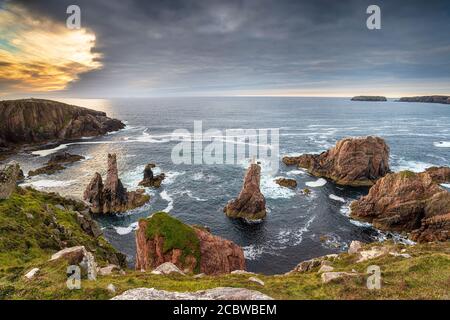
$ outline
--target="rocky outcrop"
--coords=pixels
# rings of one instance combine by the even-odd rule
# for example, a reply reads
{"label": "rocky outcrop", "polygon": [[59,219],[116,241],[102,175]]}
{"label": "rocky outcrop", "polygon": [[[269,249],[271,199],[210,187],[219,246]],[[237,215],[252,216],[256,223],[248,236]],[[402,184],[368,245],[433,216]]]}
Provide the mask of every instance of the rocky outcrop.
{"label": "rocky outcrop", "polygon": [[439,184],[444,183],[450,182],[450,168],[448,167],[432,167],[427,169],[426,168],[425,172],[430,175],[433,181],[434,182]]}
{"label": "rocky outcrop", "polygon": [[229,217],[234,218],[244,218],[250,220],[256,220],[265,218],[266,214],[265,199],[260,190],[260,177],[261,169],[259,165],[255,163],[252,163],[245,174],[243,187],[237,198],[228,202],[224,209],[225,214]]}
{"label": "rocky outcrop", "polygon": [[90,211],[93,213],[100,213],[107,214],[124,212],[143,205],[150,199],[143,189],[128,192],[119,178],[118,173],[116,155],[114,154],[108,154],[108,166],[107,175],[104,185],[103,183],[101,175],[96,173],[88,185],[84,193],[84,200],[90,203]]}
{"label": "rocky outcrop", "polygon": [[49,261],[53,261],[57,260],[64,259],[71,265],[79,265],[86,275],[89,280],[96,280],[97,274],[97,264],[94,257],[91,253],[86,250],[84,246],[76,246],[61,250],[56,253],[52,255]]}
{"label": "rocky outcrop", "polygon": [[113,300],[273,300],[272,298],[257,291],[241,288],[219,287],[212,289],[204,290],[193,292],[173,292],[151,288],[142,288],[130,289],[119,295],[111,299]]}
{"label": "rocky outcrop", "polygon": [[439,240],[445,240],[449,238],[450,225],[449,221],[450,203],[450,193],[437,185],[433,180],[432,176],[426,172],[422,173],[416,173],[408,171],[403,171],[398,173],[392,173],[379,180],[369,191],[368,195],[361,198],[351,204],[351,217],[361,220],[371,222],[376,228],[402,232],[411,232],[410,237],[418,241]]}
{"label": "rocky outcrop", "polygon": [[63,170],[67,168],[61,164],[76,162],[86,158],[82,157],[84,156],[75,155],[65,152],[52,156],[45,166],[42,167],[35,170],[31,170],[28,172],[28,176],[34,176],[44,174],[50,175]]}
{"label": "rocky outcrop", "polygon": [[153,213],[151,217],[139,221],[139,227],[136,233],[136,261],[135,265],[137,270],[146,270],[153,269],[166,262],[171,262],[181,270],[186,273],[203,273],[209,275],[228,273],[234,270],[241,270],[245,269],[245,261],[243,250],[238,246],[232,242],[213,235],[204,229],[189,226],[163,212]]}
{"label": "rocky outcrop", "polygon": [[382,102],[387,101],[386,97],[382,96],[356,96],[352,98],[351,101],[373,101],[375,102],[384,101]]}
{"label": "rocky outcrop", "polygon": [[22,144],[40,144],[52,141],[60,142],[65,140],[76,139],[83,137],[101,135],[124,128],[125,126],[121,121],[114,119],[108,118],[105,113],[63,103],[55,101],[39,99],[24,99],[20,100],[14,100],[0,101],[0,138],[0,147],[7,148],[14,148]]}
{"label": "rocky outcrop", "polygon": [[163,173],[160,174],[155,176],[152,170],[152,169],[156,167],[156,165],[152,163],[148,163],[150,164],[147,164],[144,170],[144,176],[143,180],[139,183],[139,186],[160,188],[162,182],[165,178],[165,174]]}
{"label": "rocky outcrop", "polygon": [[389,163],[389,147],[382,138],[369,136],[368,137],[350,138],[346,138],[338,141],[334,147],[327,151],[320,154],[307,154],[295,157],[284,157],[282,162],[288,165],[297,165],[308,170],[308,172],[315,176],[328,178],[341,185],[355,186],[372,186],[377,180],[390,172]]}
{"label": "rocky outcrop", "polygon": [[297,187],[297,181],[294,179],[283,178],[279,178],[274,181],[281,186],[294,189],[295,188]]}
{"label": "rocky outcrop", "polygon": [[12,163],[7,165],[2,169],[0,171],[0,200],[9,198],[16,188],[17,184],[19,180],[23,179],[23,173],[18,163]]}
{"label": "rocky outcrop", "polygon": [[401,102],[416,102],[429,103],[433,103],[450,104],[450,96],[436,95],[432,95],[434,96],[423,96],[407,97],[403,97],[398,100]]}

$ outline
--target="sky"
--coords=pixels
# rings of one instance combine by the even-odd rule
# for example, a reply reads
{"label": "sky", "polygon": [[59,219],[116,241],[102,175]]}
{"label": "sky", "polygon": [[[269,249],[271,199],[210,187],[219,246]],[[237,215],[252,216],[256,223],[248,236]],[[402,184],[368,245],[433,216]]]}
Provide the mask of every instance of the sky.
{"label": "sky", "polygon": [[[450,95],[450,1],[376,0],[317,0],[313,1],[291,0],[219,0],[173,0],[169,1],[113,0],[0,0],[0,97],[90,97],[94,98],[172,96],[319,96],[342,97],[358,95],[382,95],[390,97],[436,94]],[[366,25],[368,5],[377,4],[381,9],[381,30],[369,30]],[[67,6],[77,4],[81,10],[81,29],[66,28]]]}

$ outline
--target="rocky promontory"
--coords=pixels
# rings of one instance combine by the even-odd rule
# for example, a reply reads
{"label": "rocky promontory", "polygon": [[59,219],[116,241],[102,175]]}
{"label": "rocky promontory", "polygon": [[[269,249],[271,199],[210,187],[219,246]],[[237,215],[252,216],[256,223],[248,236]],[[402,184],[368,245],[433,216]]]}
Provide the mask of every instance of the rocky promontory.
{"label": "rocky promontory", "polygon": [[407,97],[403,97],[398,100],[400,102],[414,102],[431,103],[450,104],[450,96],[438,95],[433,95],[431,96],[423,96]]}
{"label": "rocky promontory", "polygon": [[352,98],[351,101],[372,101],[374,102],[387,101],[386,97],[382,96],[356,96]]}
{"label": "rocky promontory", "polygon": [[0,170],[0,200],[8,199],[13,192],[15,191],[18,181],[24,178],[23,173],[18,163],[10,163]]}
{"label": "rocky promontory", "polygon": [[101,135],[124,128],[125,126],[121,121],[107,117],[106,113],[50,100],[38,99],[23,99],[19,100],[10,100],[0,101],[0,148],[4,150],[13,149],[20,145],[41,144],[51,142],[61,142],[67,140],[76,139]]}
{"label": "rocky promontory", "polygon": [[362,197],[351,204],[351,217],[357,219],[370,222],[378,229],[402,232],[410,232],[410,238],[416,241],[424,242],[433,241],[444,241],[450,238],[450,193],[442,188],[434,181],[433,176],[426,172],[416,173],[409,171],[404,171],[397,173],[391,173],[380,179],[376,183],[369,191],[368,195]]}
{"label": "rocky promontory", "polygon": [[244,218],[250,220],[256,220],[265,218],[266,216],[265,198],[260,190],[260,181],[261,167],[256,163],[252,163],[245,174],[243,187],[237,198],[228,202],[224,209],[225,214],[229,217],[234,218]]}
{"label": "rocky promontory", "polygon": [[108,165],[107,176],[104,184],[100,174],[96,173],[87,187],[84,193],[84,199],[90,203],[90,211],[93,213],[101,213],[105,214],[125,212],[134,208],[139,207],[149,201],[150,197],[145,194],[143,189],[139,189],[135,191],[128,191],[123,185],[118,175],[117,162],[115,154],[108,154]]}
{"label": "rocky promontory", "polygon": [[283,157],[282,161],[287,165],[296,165],[307,170],[311,174],[315,176],[328,178],[341,185],[356,186],[372,186],[376,180],[390,172],[389,163],[389,155],[390,149],[384,140],[378,137],[368,136],[367,137],[347,138],[338,141],[333,148],[320,154],[308,154],[292,157]]}
{"label": "rocky promontory", "polygon": [[231,241],[215,236],[205,229],[195,226],[189,226],[174,218],[164,212],[156,212],[150,218],[139,220],[139,227],[136,233],[136,270],[146,270],[153,269],[167,262],[171,262],[184,272],[189,273],[203,273],[209,275],[228,273],[234,270],[245,270],[245,259],[242,249]]}

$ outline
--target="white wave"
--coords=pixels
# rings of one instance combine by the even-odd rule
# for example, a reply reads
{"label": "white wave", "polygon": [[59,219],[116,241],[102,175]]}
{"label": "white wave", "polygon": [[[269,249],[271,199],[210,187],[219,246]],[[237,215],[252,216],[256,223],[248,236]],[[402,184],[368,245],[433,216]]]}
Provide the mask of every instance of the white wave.
{"label": "white wave", "polygon": [[450,184],[443,184],[445,183],[441,184],[441,186],[445,188],[450,189]]}
{"label": "white wave", "polygon": [[54,148],[41,150],[34,151],[30,154],[42,157],[48,156],[49,155],[55,153],[60,150],[66,149],[70,144],[62,144]]}
{"label": "white wave", "polygon": [[126,227],[114,227],[115,231],[120,235],[125,235],[130,233],[138,229],[138,222],[135,222]]}
{"label": "white wave", "polygon": [[310,182],[306,182],[305,184],[310,187],[320,187],[324,186],[327,182],[325,179],[321,178],[318,179],[318,180]]}
{"label": "white wave", "polygon": [[350,223],[359,227],[372,227],[372,224],[371,224],[367,222],[360,221],[352,219],[349,219]]}
{"label": "white wave", "polygon": [[292,170],[286,173],[288,175],[302,175],[306,174],[306,171],[298,169],[299,170]]}
{"label": "white wave", "polygon": [[167,207],[163,210],[162,211],[169,213],[173,208],[173,203],[174,203],[173,199],[167,192],[167,190],[163,190],[160,194],[161,198],[166,201],[168,202],[168,203]]}
{"label": "white wave", "polygon": [[438,141],[440,142],[435,142],[433,143],[435,147],[448,148],[450,148],[450,141]]}
{"label": "white wave", "polygon": [[165,175],[164,184],[169,185],[173,183],[176,179],[177,177],[185,174],[187,172],[168,171],[170,172],[165,173]]}
{"label": "white wave", "polygon": [[121,175],[121,180],[126,188],[133,188],[137,187],[140,181],[142,181],[143,177],[143,172],[145,168],[145,165],[141,165],[136,167],[135,168],[135,169],[131,171],[126,172],[125,174]]}
{"label": "white wave", "polygon": [[242,248],[244,252],[244,255],[245,259],[250,260],[257,260],[264,252],[263,247],[260,246],[250,245]]}
{"label": "white wave", "polygon": [[274,181],[276,179],[280,177],[274,177],[270,175],[265,175],[261,177],[261,191],[266,198],[276,199],[289,198],[293,197],[295,195],[295,191],[289,188],[283,187],[278,184]]}
{"label": "white wave", "polygon": [[344,198],[337,196],[333,194],[330,194],[329,197],[330,199],[344,203],[347,201]]}
{"label": "white wave", "polygon": [[67,180],[63,181],[55,180],[43,179],[45,180],[40,180],[21,184],[21,186],[31,186],[37,189],[54,188],[66,187],[76,183],[76,180]]}
{"label": "white wave", "polygon": [[401,171],[408,170],[414,172],[422,172],[426,170],[428,168],[435,166],[434,164],[411,160],[409,161],[401,159],[396,163],[398,164],[393,166],[394,171]]}
{"label": "white wave", "polygon": [[339,211],[341,214],[347,217],[350,215],[350,206],[348,205],[346,206],[342,206]]}

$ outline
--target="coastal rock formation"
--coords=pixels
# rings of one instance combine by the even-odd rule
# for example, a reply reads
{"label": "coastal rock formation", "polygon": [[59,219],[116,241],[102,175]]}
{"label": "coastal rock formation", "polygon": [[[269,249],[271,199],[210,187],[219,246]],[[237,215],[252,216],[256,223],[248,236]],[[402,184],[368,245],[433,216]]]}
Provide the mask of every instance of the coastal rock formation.
{"label": "coastal rock formation", "polygon": [[34,176],[44,174],[50,175],[67,168],[60,164],[71,163],[79,161],[86,158],[79,155],[73,155],[69,153],[65,152],[63,153],[57,154],[51,157],[49,161],[42,167],[35,170],[30,170],[27,176]]}
{"label": "coastal rock formation", "polygon": [[83,271],[87,274],[87,278],[90,280],[96,280],[97,274],[97,264],[93,255],[89,252],[88,252],[84,246],[77,246],[63,249],[52,255],[49,261],[53,261],[61,259],[65,259],[71,265],[79,265]]}
{"label": "coastal rock formation", "polygon": [[419,241],[429,241],[427,239],[444,240],[449,238],[450,224],[448,212],[450,214],[450,193],[437,185],[433,180],[432,176],[426,172],[422,173],[416,173],[408,171],[404,171],[397,173],[392,173],[379,180],[369,191],[368,195],[361,198],[351,204],[351,217],[365,221],[371,222],[377,228],[384,230],[412,232],[410,237]]}
{"label": "coastal rock formation", "polygon": [[257,291],[241,288],[219,287],[212,289],[204,290],[193,292],[175,292],[162,290],[158,290],[153,288],[142,288],[130,289],[110,300],[273,300],[272,298]]}
{"label": "coastal rock formation", "polygon": [[2,119],[0,126],[0,147],[7,148],[14,148],[21,144],[29,144],[46,143],[52,141],[60,142],[65,140],[76,139],[83,137],[101,135],[124,128],[125,126],[121,121],[114,119],[108,118],[105,113],[63,103],[55,101],[39,99],[23,99],[21,100],[12,100],[0,101],[0,119]]}
{"label": "coastal rock formation", "polygon": [[160,187],[162,182],[165,178],[165,174],[163,173],[160,174],[155,176],[152,170],[152,168],[156,168],[156,165],[152,163],[148,163],[150,164],[147,164],[144,170],[144,176],[143,180],[139,183],[140,186],[149,187],[153,187],[158,188]]}
{"label": "coastal rock formation", "polygon": [[146,270],[153,269],[166,262],[170,262],[186,273],[203,273],[209,275],[228,273],[234,270],[245,270],[245,261],[243,250],[238,246],[232,242],[213,235],[204,229],[197,227],[187,225],[163,212],[156,212],[150,218],[139,220],[139,227],[136,233],[136,270]]}
{"label": "coastal rock formation", "polygon": [[296,188],[297,186],[297,181],[294,179],[283,178],[279,178],[274,181],[281,186],[289,188]]}
{"label": "coastal rock formation", "polygon": [[382,96],[356,96],[352,98],[351,101],[375,101],[373,102],[382,101],[387,101],[386,97]]}
{"label": "coastal rock formation", "polygon": [[124,212],[143,205],[149,200],[149,196],[144,193],[145,191],[141,189],[134,191],[128,192],[119,178],[118,173],[116,155],[114,154],[108,154],[108,166],[107,175],[104,185],[103,183],[101,175],[96,173],[88,185],[84,193],[84,199],[90,203],[90,211],[93,213],[102,213],[104,214]]}
{"label": "coastal rock formation", "polygon": [[234,218],[244,218],[250,220],[255,220],[262,219],[266,217],[265,199],[260,190],[260,175],[261,169],[259,165],[255,163],[252,163],[245,174],[243,187],[237,198],[228,202],[224,209],[225,214],[229,217]]}
{"label": "coastal rock formation", "polygon": [[9,198],[16,188],[17,182],[23,178],[23,173],[18,163],[12,163],[7,165],[2,169],[0,171],[0,200]]}
{"label": "coastal rock formation", "polygon": [[450,168],[448,167],[431,167],[427,169],[426,168],[425,172],[430,175],[433,181],[434,182],[439,184],[444,183],[450,182]]}
{"label": "coastal rock formation", "polygon": [[333,148],[320,154],[306,154],[294,157],[283,157],[283,162],[287,165],[297,165],[308,170],[308,172],[315,176],[328,178],[341,185],[358,186],[372,186],[376,180],[390,172],[389,165],[389,147],[382,138],[369,136],[368,137],[348,138],[343,139],[337,142]]}
{"label": "coastal rock formation", "polygon": [[407,97],[403,97],[398,100],[401,102],[416,102],[429,103],[433,103],[450,104],[450,96],[436,95],[432,95],[434,96],[423,96]]}

